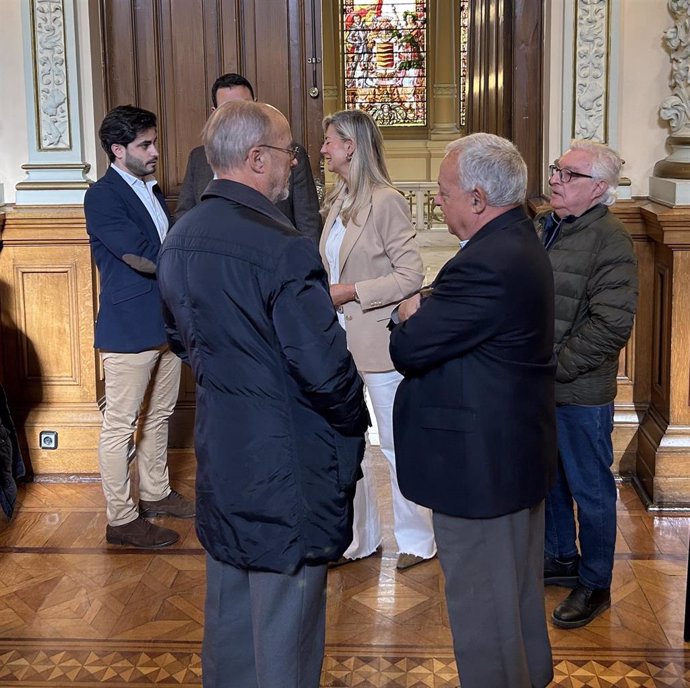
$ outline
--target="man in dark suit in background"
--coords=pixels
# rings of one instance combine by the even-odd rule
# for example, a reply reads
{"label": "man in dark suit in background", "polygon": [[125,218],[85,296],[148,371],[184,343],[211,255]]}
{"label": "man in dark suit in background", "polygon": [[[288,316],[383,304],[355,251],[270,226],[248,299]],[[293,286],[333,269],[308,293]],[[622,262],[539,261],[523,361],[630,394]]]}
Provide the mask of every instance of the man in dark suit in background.
{"label": "man in dark suit in background", "polygon": [[158,270],[170,340],[174,350],[190,364],[196,381],[197,533],[207,553],[207,588],[202,662],[204,688],[318,688],[324,647],[327,562],[337,560],[352,539],[352,499],[362,457],[368,417],[363,397],[363,387],[332,306],[325,274],[315,244],[299,233],[273,203],[286,196],[295,155],[288,120],[273,107],[252,102],[234,102],[217,109],[206,124],[203,137],[209,161],[217,177],[208,185],[201,203],[177,223],[162,247]]}
{"label": "man in dark suit in background", "polygon": [[463,688],[544,688],[554,674],[545,620],[543,579],[544,499],[551,484],[556,457],[553,338],[553,279],[549,260],[523,208],[528,170],[513,143],[491,134],[475,134],[451,143],[440,168],[437,204],[443,209],[450,232],[461,240],[462,250],[441,269],[428,298],[413,297],[400,306],[401,324],[392,330],[390,348],[393,362],[405,378],[397,392],[393,414],[399,484],[405,497],[432,509],[438,552],[446,583],[446,595],[458,668]]}
{"label": "man in dark suit in background", "polygon": [[[297,161],[291,172],[288,197],[275,203],[301,233],[311,237],[318,244],[322,229],[318,198],[308,156],[304,148],[297,144]],[[175,213],[176,220],[180,219],[185,213],[199,203],[202,194],[208,184],[213,178],[213,172],[207,160],[203,145],[191,150]],[[212,89],[212,111],[224,103],[238,100],[247,101],[255,101],[254,91],[250,82],[240,74],[229,73],[219,77],[214,83]]]}
{"label": "man in dark suit in background", "polygon": [[[180,375],[180,362],[167,346],[160,297],[155,272],[159,251],[170,222],[164,198],[153,176],[158,161],[156,117],[153,113],[129,105],[114,108],[104,119],[99,130],[100,141],[111,163],[106,173],[86,193],[84,207],[92,254],[100,275],[99,311],[95,331],[95,346],[100,352],[105,375],[105,408],[98,453],[108,521],[106,536],[108,543],[147,548],[168,546],[178,540],[176,531],[154,525],[142,517],[164,515],[185,518],[194,517],[194,505],[170,488],[167,463],[168,421],[177,400]],[[129,450],[134,430],[137,434],[136,451],[139,481],[139,505],[135,504],[130,491],[129,468]]]}

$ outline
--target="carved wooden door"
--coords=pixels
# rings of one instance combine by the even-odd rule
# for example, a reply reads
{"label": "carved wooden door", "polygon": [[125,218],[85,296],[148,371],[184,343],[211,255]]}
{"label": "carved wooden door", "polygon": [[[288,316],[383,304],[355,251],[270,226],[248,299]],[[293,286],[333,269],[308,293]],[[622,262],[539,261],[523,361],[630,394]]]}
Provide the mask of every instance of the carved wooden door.
{"label": "carved wooden door", "polygon": [[321,13],[319,0],[101,0],[101,23],[103,39],[104,73],[106,110],[118,105],[130,103],[156,112],[159,118],[161,161],[157,175],[167,198],[174,202],[182,182],[189,150],[200,144],[200,132],[210,112],[212,83],[221,73],[239,72],[252,82],[258,99],[270,103],[282,111],[291,123],[294,139],[307,147],[314,169],[318,169],[322,111],[320,58],[321,44]]}

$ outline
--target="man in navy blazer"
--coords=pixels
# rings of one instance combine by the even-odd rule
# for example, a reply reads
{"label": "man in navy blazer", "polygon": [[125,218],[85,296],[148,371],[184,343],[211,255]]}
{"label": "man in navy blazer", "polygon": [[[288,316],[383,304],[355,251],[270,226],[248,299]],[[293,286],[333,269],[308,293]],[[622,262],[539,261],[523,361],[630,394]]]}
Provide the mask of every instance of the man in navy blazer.
{"label": "man in navy blazer", "polygon": [[461,251],[441,269],[430,295],[422,301],[418,295],[402,304],[399,311],[401,323],[392,330],[390,348],[393,364],[405,377],[397,392],[394,410],[394,427],[399,485],[405,497],[432,509],[438,552],[446,583],[446,595],[457,663],[463,688],[544,688],[554,674],[545,620],[543,580],[544,500],[553,478],[556,455],[553,340],[553,278],[548,258],[523,208],[527,176],[526,165],[513,143],[491,134],[475,134],[451,143],[440,168],[437,204],[443,209],[450,232],[461,240]]}
{"label": "man in navy blazer", "polygon": [[[167,463],[168,421],[177,400],[181,367],[179,360],[169,349],[165,334],[160,297],[155,272],[161,243],[168,230],[170,220],[164,198],[153,176],[158,161],[156,117],[153,113],[131,106],[120,106],[111,111],[102,122],[98,135],[111,163],[105,175],[86,192],[84,207],[92,254],[100,275],[99,311],[95,329],[95,347],[100,351],[105,377],[105,408],[98,453],[107,514],[106,538],[109,543],[147,548],[168,546],[178,540],[176,531],[153,524],[143,517],[165,515],[186,518],[194,516],[194,505],[170,488]],[[129,471],[130,445],[135,431],[139,486],[139,505],[135,503],[130,490]]]}
{"label": "man in navy blazer", "polygon": [[[301,145],[296,144],[297,158],[290,174],[288,197],[274,203],[301,233],[312,238],[317,245],[321,236],[322,226],[319,210],[319,202],[307,152]],[[214,176],[203,146],[199,146],[190,151],[184,178],[175,212],[175,219],[178,220],[188,211],[200,203],[202,194]],[[226,102],[239,101],[255,101],[254,91],[251,83],[242,75],[235,73],[227,73],[217,78],[212,87],[212,97],[213,111]]]}

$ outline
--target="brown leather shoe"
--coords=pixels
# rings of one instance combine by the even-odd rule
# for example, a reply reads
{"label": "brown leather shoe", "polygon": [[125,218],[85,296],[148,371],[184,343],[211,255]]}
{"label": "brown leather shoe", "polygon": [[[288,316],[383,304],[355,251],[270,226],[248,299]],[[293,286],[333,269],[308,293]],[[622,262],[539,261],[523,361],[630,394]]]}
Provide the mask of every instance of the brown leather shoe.
{"label": "brown leather shoe", "polygon": [[178,518],[193,518],[195,515],[195,506],[193,501],[188,500],[174,490],[171,490],[170,494],[161,500],[153,501],[139,500],[139,515],[148,518],[158,516],[170,516]]}
{"label": "brown leather shoe", "polygon": [[140,516],[135,520],[123,525],[117,526],[108,525],[106,529],[106,541],[111,544],[148,549],[162,548],[174,544],[179,538],[178,533],[172,530],[154,525]]}

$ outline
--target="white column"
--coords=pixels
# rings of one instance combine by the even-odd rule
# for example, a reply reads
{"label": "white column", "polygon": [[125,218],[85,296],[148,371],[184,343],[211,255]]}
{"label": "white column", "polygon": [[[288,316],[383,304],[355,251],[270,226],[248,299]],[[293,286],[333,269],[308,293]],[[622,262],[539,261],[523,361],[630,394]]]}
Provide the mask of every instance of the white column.
{"label": "white column", "polygon": [[76,27],[77,21],[75,0],[23,0],[22,5],[22,20],[27,108],[29,148],[29,161],[22,166],[28,177],[16,185],[16,205],[61,205],[81,203],[90,182],[86,176],[89,166],[84,160],[77,51]]}

